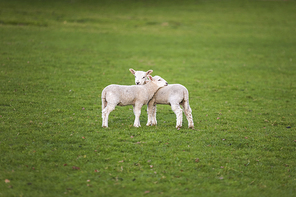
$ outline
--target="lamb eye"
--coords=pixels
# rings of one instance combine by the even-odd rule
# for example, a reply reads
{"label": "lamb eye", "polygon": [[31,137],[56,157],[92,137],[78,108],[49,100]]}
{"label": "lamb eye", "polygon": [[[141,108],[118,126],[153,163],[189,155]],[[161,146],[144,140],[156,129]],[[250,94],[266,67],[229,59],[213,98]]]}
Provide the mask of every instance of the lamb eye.
{"label": "lamb eye", "polygon": [[160,81],[161,81],[161,79],[157,80]]}
{"label": "lamb eye", "polygon": [[144,76],[143,79],[145,78]]}

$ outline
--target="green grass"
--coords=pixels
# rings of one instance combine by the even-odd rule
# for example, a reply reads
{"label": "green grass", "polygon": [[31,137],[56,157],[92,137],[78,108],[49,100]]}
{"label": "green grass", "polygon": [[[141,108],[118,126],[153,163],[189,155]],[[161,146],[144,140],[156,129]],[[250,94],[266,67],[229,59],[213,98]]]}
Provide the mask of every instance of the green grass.
{"label": "green grass", "polygon": [[[294,196],[296,191],[296,99],[296,1],[229,1],[225,0],[217,1],[130,1],[40,1],[36,0],[14,1],[0,1],[0,196],[199,196]],[[132,127],[134,119],[132,106],[118,107],[110,115],[108,129],[101,128],[101,92],[108,84],[134,84],[134,78],[128,68],[146,71],[153,68],[153,75],[160,75],[170,83],[181,83],[189,90],[195,130],[187,129],[187,121],[184,116],[183,129],[175,130],[175,115],[168,105],[158,105],[158,127],[145,127],[147,119],[146,107],[142,107],[141,128]]]}

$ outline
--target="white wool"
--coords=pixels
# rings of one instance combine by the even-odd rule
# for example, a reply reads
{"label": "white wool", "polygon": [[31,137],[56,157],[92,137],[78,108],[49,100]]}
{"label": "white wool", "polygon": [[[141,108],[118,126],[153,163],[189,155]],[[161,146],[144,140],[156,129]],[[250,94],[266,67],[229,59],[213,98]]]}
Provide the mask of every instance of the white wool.
{"label": "white wool", "polygon": [[149,102],[155,93],[158,89],[167,85],[167,82],[164,80],[154,80],[150,75],[150,81],[146,84],[142,86],[132,85],[133,86],[115,85],[110,85],[104,88],[102,92],[102,120],[103,118],[102,125],[104,127],[108,127],[108,117],[111,111],[113,111],[117,105],[122,106],[133,105],[135,117],[134,126],[139,128],[140,122],[139,118],[141,113],[141,107]]}

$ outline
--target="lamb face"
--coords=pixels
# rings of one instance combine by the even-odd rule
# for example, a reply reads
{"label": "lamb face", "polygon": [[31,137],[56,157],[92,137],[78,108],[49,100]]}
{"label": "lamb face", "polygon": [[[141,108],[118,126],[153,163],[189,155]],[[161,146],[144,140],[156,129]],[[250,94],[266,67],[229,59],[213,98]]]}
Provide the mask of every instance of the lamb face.
{"label": "lamb face", "polygon": [[166,86],[168,86],[168,85],[167,81],[162,78],[158,76],[154,76],[156,77],[152,77],[152,80],[150,80],[157,84],[159,88]]}
{"label": "lamb face", "polygon": [[135,76],[135,84],[138,85],[142,85],[146,84],[147,79],[148,75],[149,75],[154,71],[152,70],[148,70],[147,72],[141,71],[136,71],[132,69],[129,69],[131,73]]}

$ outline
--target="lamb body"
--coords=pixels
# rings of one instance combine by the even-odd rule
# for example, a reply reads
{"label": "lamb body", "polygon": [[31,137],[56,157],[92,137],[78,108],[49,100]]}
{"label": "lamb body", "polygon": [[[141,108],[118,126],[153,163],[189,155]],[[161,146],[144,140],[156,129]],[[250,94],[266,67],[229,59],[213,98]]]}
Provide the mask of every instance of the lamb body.
{"label": "lamb body", "polygon": [[111,111],[113,111],[117,105],[122,106],[133,105],[134,112],[135,116],[134,127],[140,127],[140,122],[139,118],[141,113],[141,107],[149,102],[149,101],[153,96],[158,89],[167,85],[167,82],[164,80],[159,81],[154,79],[150,76],[150,81],[146,84],[142,86],[132,85],[133,86],[115,85],[110,85],[104,88],[102,92],[102,120],[103,118],[102,125],[104,127],[108,127],[108,117]]}
{"label": "lamb body", "polygon": [[182,105],[186,117],[188,121],[188,127],[190,128],[194,128],[194,124],[192,115],[192,111],[189,104],[189,94],[187,88],[180,84],[169,84],[169,85],[163,88],[159,89],[150,101],[147,108],[148,116],[147,126],[154,125],[158,124],[157,123],[156,114],[156,104],[165,104],[170,105],[172,110],[173,110],[176,115],[176,128],[178,128],[182,127],[183,112],[180,106],[181,105]]}

